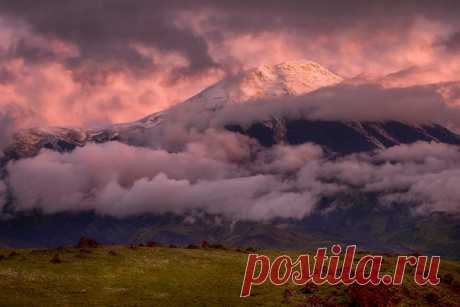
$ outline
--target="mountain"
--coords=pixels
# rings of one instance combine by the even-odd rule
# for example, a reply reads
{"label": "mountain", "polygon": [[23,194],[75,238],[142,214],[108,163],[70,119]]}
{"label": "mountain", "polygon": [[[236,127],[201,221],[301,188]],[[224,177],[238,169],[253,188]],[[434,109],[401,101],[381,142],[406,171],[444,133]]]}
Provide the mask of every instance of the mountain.
{"label": "mountain", "polygon": [[130,136],[150,129],[154,129],[164,121],[168,120],[169,114],[184,110],[192,112],[196,110],[214,112],[229,104],[237,104],[246,103],[260,98],[290,96],[305,94],[325,86],[334,85],[344,80],[316,63],[308,61],[300,61],[298,62],[291,62],[275,65],[265,65],[245,71],[237,75],[221,81],[211,86],[183,102],[167,110],[149,115],[137,121],[123,124],[118,124],[98,129],[88,129],[53,127],[49,128],[33,128],[20,131],[15,135],[14,140],[5,150],[5,160],[19,159],[36,155],[40,149],[45,148],[61,152],[70,151],[91,142],[98,143],[116,140],[130,144]]}
{"label": "mountain", "polygon": [[262,98],[289,96],[297,96],[311,92],[322,87],[334,85],[343,81],[343,78],[335,74],[318,64],[310,61],[300,61],[296,62],[288,62],[276,65],[265,65],[245,71],[233,77],[221,81],[213,85],[184,102],[188,104],[198,104],[212,110],[220,108],[224,105],[231,104],[240,104]]}
{"label": "mountain", "polygon": [[[420,252],[445,255],[456,259],[460,256],[460,218],[454,214],[436,212],[428,215],[414,215],[412,204],[394,204],[376,209],[378,194],[370,192],[352,191],[319,200],[318,210],[301,219],[277,219],[271,222],[235,221],[204,213],[193,223],[188,223],[186,217],[175,214],[144,214],[122,218],[109,216],[101,216],[90,210],[83,212],[61,212],[54,214],[44,214],[40,212],[19,212],[12,218],[0,220],[0,245],[17,246],[52,246],[72,244],[82,235],[93,237],[102,242],[111,243],[144,242],[151,240],[164,243],[185,244],[196,243],[202,240],[239,246],[257,246],[275,248],[314,248],[335,242],[359,244],[362,248],[379,250],[405,252]],[[155,113],[133,122],[92,129],[76,128],[35,128],[19,131],[5,151],[0,167],[4,167],[9,161],[36,156],[42,148],[63,152],[69,152],[90,143],[100,143],[116,141],[136,146],[150,146],[144,139],[150,139],[174,123],[186,119],[188,128],[206,128],[210,121],[222,115],[228,107],[265,108],[259,101],[272,98],[281,104],[290,97],[300,97],[316,93],[327,87],[332,87],[347,81],[313,62],[302,61],[257,67],[220,81],[187,100],[161,112]],[[221,121],[219,128],[251,137],[261,145],[262,150],[276,144],[295,145],[313,143],[320,145],[330,159],[355,153],[368,152],[401,144],[409,144],[421,141],[460,145],[460,136],[442,125],[430,122],[414,123],[395,120],[377,121],[327,120],[273,115],[267,119],[250,121],[245,124]]]}
{"label": "mountain", "polygon": [[[139,143],[139,136],[151,130],[159,129],[165,122],[173,121],[172,116],[178,112],[215,115],[226,106],[247,104],[265,98],[278,98],[303,95],[328,86],[334,86],[345,80],[316,63],[309,61],[298,61],[272,65],[265,65],[248,70],[210,86],[196,95],[164,111],[149,115],[137,121],[94,129],[51,127],[53,128],[35,128],[23,130],[16,134],[13,141],[4,151],[3,164],[10,160],[34,156],[43,148],[64,152],[83,146],[88,143],[101,143],[111,141],[118,141],[132,145],[142,146],[147,144]],[[258,140],[261,145],[268,146],[278,143],[295,145],[312,142],[322,146],[328,153],[347,154],[366,151],[420,141],[431,141],[452,144],[460,144],[460,136],[441,125],[433,123],[415,124],[398,121],[372,122],[344,121],[273,118],[260,122],[255,122],[246,127],[229,123],[224,126],[227,130],[247,135]]]}
{"label": "mountain", "polygon": [[273,249],[296,249],[301,250],[329,246],[335,243],[348,244],[357,244],[361,250],[369,250],[383,252],[432,254],[456,259],[460,259],[460,225],[459,216],[443,213],[437,213],[421,216],[414,216],[409,207],[397,205],[377,210],[372,206],[375,202],[375,195],[344,195],[332,202],[324,202],[324,206],[335,206],[337,201],[344,204],[326,215],[322,210],[300,220],[276,220],[269,223],[223,220],[218,224],[214,223],[216,216],[204,214],[191,223],[183,216],[171,214],[156,215],[146,214],[123,218],[104,216],[88,211],[78,213],[34,214],[20,214],[13,219],[0,221],[0,246],[19,247],[52,247],[75,244],[81,236],[88,236],[102,243],[113,244],[142,243],[153,241],[164,244],[174,244],[179,245],[196,244],[205,240],[211,243],[216,243],[239,247],[257,247]]}

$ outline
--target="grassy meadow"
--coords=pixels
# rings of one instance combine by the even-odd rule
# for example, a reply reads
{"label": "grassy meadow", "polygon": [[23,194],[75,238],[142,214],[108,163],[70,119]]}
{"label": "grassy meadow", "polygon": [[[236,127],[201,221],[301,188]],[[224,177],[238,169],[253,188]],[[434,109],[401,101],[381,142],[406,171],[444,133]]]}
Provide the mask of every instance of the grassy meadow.
{"label": "grassy meadow", "polygon": [[[243,299],[239,297],[247,256],[246,252],[233,249],[195,249],[159,247],[104,246],[84,249],[73,247],[54,249],[0,249],[0,306],[200,306],[365,306],[366,300],[376,302],[387,301],[396,306],[460,306],[460,263],[442,259],[440,276],[442,281],[440,286],[419,287],[412,282],[410,276],[406,273],[406,281],[403,286],[374,289],[351,289],[345,286],[300,287],[289,284],[278,288],[267,283],[253,288],[251,297]],[[384,267],[389,271],[396,258],[388,256],[385,260]],[[280,255],[282,252],[268,251],[257,251],[271,256]],[[290,252],[294,257],[299,252]]]}

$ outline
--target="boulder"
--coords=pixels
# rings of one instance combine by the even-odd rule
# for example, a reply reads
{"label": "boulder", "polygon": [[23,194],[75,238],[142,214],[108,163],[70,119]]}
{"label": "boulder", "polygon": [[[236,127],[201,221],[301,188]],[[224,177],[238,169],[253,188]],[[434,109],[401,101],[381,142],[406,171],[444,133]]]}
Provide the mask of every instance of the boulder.
{"label": "boulder", "polygon": [[99,246],[98,242],[95,240],[91,238],[87,237],[81,237],[78,243],[77,247],[80,248],[95,248]]}

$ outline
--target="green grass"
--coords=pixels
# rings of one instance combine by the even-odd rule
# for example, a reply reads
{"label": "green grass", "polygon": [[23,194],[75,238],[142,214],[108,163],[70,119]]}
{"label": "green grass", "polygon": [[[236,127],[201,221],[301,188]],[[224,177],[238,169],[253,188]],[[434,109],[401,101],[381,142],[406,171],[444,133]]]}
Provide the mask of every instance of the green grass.
{"label": "green grass", "polygon": [[[349,300],[346,286],[335,287],[327,286],[321,287],[313,294],[303,294],[298,287],[291,285],[277,287],[267,284],[253,288],[252,296],[245,299],[238,298],[245,267],[247,254],[231,250],[167,248],[161,247],[132,249],[120,246],[107,246],[89,250],[91,253],[83,253],[77,248],[66,248],[62,250],[15,250],[19,255],[0,260],[0,306],[186,306],[301,306],[313,295],[326,299],[332,297],[338,305],[345,305]],[[457,285],[443,285],[436,287],[418,287],[408,281],[404,287],[407,295],[401,301],[403,305],[409,304],[429,305],[424,295],[431,291],[446,305],[460,301]],[[453,275],[456,283],[460,280],[460,265],[456,262],[442,261],[441,277],[448,272]],[[294,295],[287,300],[283,297],[286,288],[292,289]],[[53,264],[49,260],[57,253],[63,263]],[[0,254],[7,255],[13,250],[1,249]],[[273,256],[281,252],[265,251],[262,252]],[[392,259],[386,261],[386,267],[390,267]],[[117,255],[109,255],[110,250],[116,251]]]}

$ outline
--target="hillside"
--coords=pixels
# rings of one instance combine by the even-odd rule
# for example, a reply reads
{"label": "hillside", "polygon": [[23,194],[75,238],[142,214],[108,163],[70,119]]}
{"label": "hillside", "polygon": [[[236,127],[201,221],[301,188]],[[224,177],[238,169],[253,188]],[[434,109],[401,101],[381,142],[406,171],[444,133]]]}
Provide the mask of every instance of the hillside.
{"label": "hillside", "polygon": [[[27,249],[15,250],[16,255],[11,255],[13,250],[0,249],[0,254],[9,256],[0,260],[0,306],[68,306],[72,305],[101,306],[121,305],[136,306],[299,306],[303,304],[323,304],[327,306],[360,306],[381,301],[391,301],[397,305],[438,306],[454,306],[459,301],[460,267],[459,262],[441,261],[441,285],[436,287],[419,287],[408,281],[408,274],[402,287],[379,287],[369,292],[359,287],[332,286],[310,287],[306,288],[292,285],[277,287],[268,284],[254,287],[251,297],[244,299],[239,298],[240,290],[247,254],[233,249],[193,249],[158,247],[140,247],[107,246],[89,249],[67,248],[47,250],[35,250]],[[386,257],[384,267],[388,268],[395,260],[391,255]],[[279,255],[281,252],[267,251],[259,251],[272,256]],[[60,263],[49,262],[56,254],[59,258]],[[289,252],[294,257],[298,252]]]}

